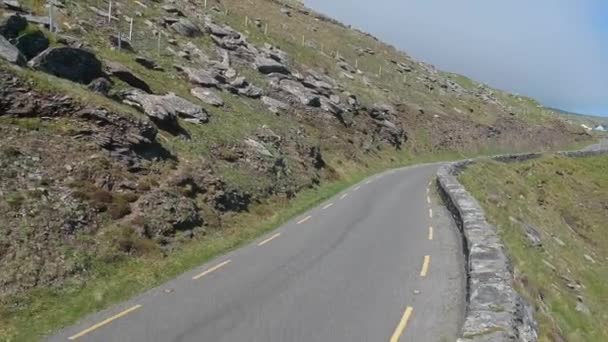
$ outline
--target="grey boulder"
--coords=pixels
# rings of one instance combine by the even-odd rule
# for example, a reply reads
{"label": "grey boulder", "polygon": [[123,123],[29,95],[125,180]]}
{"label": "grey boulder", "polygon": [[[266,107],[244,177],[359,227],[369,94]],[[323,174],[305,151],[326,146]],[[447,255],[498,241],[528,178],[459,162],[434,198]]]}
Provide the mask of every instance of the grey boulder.
{"label": "grey boulder", "polygon": [[12,45],[9,41],[2,36],[0,36],[0,58],[4,59],[9,62],[14,64],[21,65],[26,65],[26,60],[25,58],[16,47]]}
{"label": "grey boulder", "polygon": [[201,106],[194,104],[189,101],[171,93],[166,95],[152,95],[141,92],[137,90],[131,90],[121,94],[124,102],[140,109],[149,117],[159,125],[177,126],[177,117],[184,118],[187,122],[201,123],[205,123],[209,121],[209,115]]}
{"label": "grey boulder", "polygon": [[293,80],[287,79],[282,79],[279,83],[279,89],[280,89],[296,97],[298,101],[307,106],[317,107],[321,106],[320,96],[316,93],[307,88],[299,82]]}
{"label": "grey boulder", "polygon": [[171,25],[171,26],[176,32],[184,36],[189,37],[197,37],[202,36],[203,33],[199,27],[193,22],[186,18],[181,18],[176,22]]}
{"label": "grey boulder", "polygon": [[191,89],[191,94],[205,103],[211,105],[219,107],[224,105],[223,99],[214,91],[210,89],[198,87]]}
{"label": "grey boulder", "polygon": [[280,111],[286,111],[290,108],[289,104],[267,96],[262,96],[261,100],[263,104],[267,106],[271,112],[277,113]]}
{"label": "grey boulder", "polygon": [[191,83],[205,87],[217,87],[220,83],[217,79],[216,74],[208,70],[198,69],[188,67],[176,66],[175,67],[177,70],[183,72]]}
{"label": "grey boulder", "polygon": [[283,74],[290,74],[289,69],[283,64],[271,58],[266,57],[262,56],[256,56],[254,61],[254,65],[256,69],[260,72],[264,74],[278,73]]}
{"label": "grey boulder", "polygon": [[58,48],[49,48],[30,61],[29,64],[32,68],[43,71],[47,73],[79,83],[88,84],[95,79],[104,76],[102,68],[102,64],[99,60],[93,53],[86,50],[68,47],[60,47]]}

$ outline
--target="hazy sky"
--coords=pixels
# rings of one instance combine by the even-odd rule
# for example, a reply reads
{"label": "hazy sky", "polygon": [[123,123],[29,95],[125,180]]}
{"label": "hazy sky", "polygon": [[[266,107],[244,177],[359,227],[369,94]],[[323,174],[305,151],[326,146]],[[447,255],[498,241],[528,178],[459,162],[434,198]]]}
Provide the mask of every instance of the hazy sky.
{"label": "hazy sky", "polygon": [[460,73],[499,88],[534,97],[544,104],[576,112],[608,115],[608,1],[604,0],[364,0],[304,0],[309,7],[371,33],[396,46],[417,59],[434,64],[440,69]]}

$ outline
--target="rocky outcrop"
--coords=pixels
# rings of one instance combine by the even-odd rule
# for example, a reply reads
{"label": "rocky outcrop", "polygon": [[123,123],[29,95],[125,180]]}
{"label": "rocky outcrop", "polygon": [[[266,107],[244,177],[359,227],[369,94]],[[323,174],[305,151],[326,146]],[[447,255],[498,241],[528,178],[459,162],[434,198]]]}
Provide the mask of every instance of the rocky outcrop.
{"label": "rocky outcrop", "polygon": [[141,169],[141,160],[147,158],[164,158],[170,155],[156,141],[157,130],[150,122],[131,119],[104,109],[78,103],[66,95],[48,94],[43,94],[31,88],[24,82],[10,73],[0,69],[0,116],[5,115],[23,118],[28,117],[51,118],[63,117],[72,119],[79,123],[78,128],[74,133],[74,138],[91,141],[108,152],[115,159],[119,161],[132,170]]}
{"label": "rocky outcrop", "polygon": [[135,90],[122,92],[120,95],[124,102],[141,110],[151,119],[160,126],[166,128],[175,128],[177,126],[177,117],[181,117],[186,121],[196,123],[205,123],[209,121],[209,114],[200,106],[193,103],[174,94],[160,95],[151,95]]}
{"label": "rocky outcrop", "polygon": [[171,25],[171,28],[181,35],[188,37],[200,37],[203,33],[199,27],[194,23],[188,19],[181,17],[176,22]]}
{"label": "rocky outcrop", "polygon": [[145,236],[154,240],[163,245],[167,245],[178,231],[187,232],[199,227],[203,224],[203,220],[199,215],[198,209],[192,200],[175,191],[163,190],[158,190],[148,194],[138,202],[139,210],[145,214],[143,227]]}
{"label": "rocky outcrop", "polygon": [[289,69],[283,64],[271,58],[262,56],[256,56],[254,63],[255,68],[260,72],[264,74],[278,73],[285,74],[290,74]]}
{"label": "rocky outcrop", "polygon": [[34,58],[28,63],[32,68],[43,71],[47,73],[79,83],[87,84],[97,78],[104,76],[102,68],[102,64],[98,58],[91,52],[86,50],[68,47],[60,47],[58,48],[50,48]]}

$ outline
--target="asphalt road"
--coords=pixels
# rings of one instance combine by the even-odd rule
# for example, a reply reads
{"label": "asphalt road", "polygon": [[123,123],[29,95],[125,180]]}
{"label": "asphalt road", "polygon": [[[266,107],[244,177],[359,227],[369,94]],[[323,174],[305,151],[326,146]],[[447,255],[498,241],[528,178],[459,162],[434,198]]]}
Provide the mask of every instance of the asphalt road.
{"label": "asphalt road", "polygon": [[455,341],[460,328],[465,306],[465,279],[460,237],[448,214],[441,206],[430,183],[438,167],[434,164],[396,170],[375,176],[349,189],[247,246],[231,252],[135,298],[104,311],[88,316],[76,325],[65,329],[48,340],[53,341],[124,341],[271,342],[436,341]]}

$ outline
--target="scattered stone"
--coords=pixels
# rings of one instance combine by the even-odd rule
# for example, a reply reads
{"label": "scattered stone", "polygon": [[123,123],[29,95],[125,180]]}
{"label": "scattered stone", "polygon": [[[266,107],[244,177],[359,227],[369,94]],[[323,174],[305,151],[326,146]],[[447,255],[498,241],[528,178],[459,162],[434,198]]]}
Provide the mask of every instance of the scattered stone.
{"label": "scattered stone", "polygon": [[148,69],[153,70],[159,71],[163,71],[163,68],[159,66],[158,65],[154,60],[141,56],[137,56],[135,59],[136,62],[141,65]]}
{"label": "scattered stone", "polygon": [[278,73],[283,74],[289,74],[290,72],[288,68],[283,64],[271,58],[266,57],[262,56],[256,56],[254,63],[255,68],[260,72],[264,74]]}
{"label": "scattered stone", "polygon": [[596,262],[590,255],[586,254],[584,254],[584,257],[587,261],[592,263],[595,264]]}
{"label": "scattered stone", "polygon": [[171,93],[166,95],[151,95],[135,90],[124,92],[120,95],[125,103],[136,107],[140,109],[155,122],[162,126],[175,127],[177,123],[175,119],[179,116],[189,122],[200,123],[205,123],[209,121],[209,115],[203,108]]}
{"label": "scattered stone", "polygon": [[386,104],[374,104],[370,112],[370,116],[375,119],[384,119],[385,116],[390,115],[395,115],[396,112],[393,106]]}
{"label": "scattered stone", "polygon": [[279,83],[279,88],[284,91],[290,94],[295,96],[301,103],[307,106],[320,107],[321,103],[320,96],[300,83],[289,79],[282,79]]}
{"label": "scattered stone", "polygon": [[281,8],[280,10],[282,14],[287,15],[285,16],[291,17],[292,13],[291,12],[288,8]]}
{"label": "scattered stone", "polygon": [[125,50],[130,52],[134,52],[134,49],[130,42],[126,37],[121,35],[120,37],[117,35],[109,35],[109,40],[112,46],[116,48],[120,48],[121,50]]}
{"label": "scattered stone", "polygon": [[196,97],[205,103],[211,105],[220,107],[224,105],[224,101],[217,93],[210,89],[198,87],[191,89],[192,95]]}
{"label": "scattered stone", "polygon": [[344,70],[350,73],[356,73],[356,69],[349,64],[341,61],[337,63],[337,67],[338,66]]}
{"label": "scattered stone", "polygon": [[219,37],[224,37],[234,35],[241,36],[237,32],[230,28],[225,26],[221,26],[214,23],[213,23],[209,17],[205,18],[204,26],[205,30],[210,34]]}
{"label": "scattered stone", "polygon": [[3,0],[2,3],[4,8],[15,11],[22,12],[24,11],[23,8],[19,2],[20,1],[14,0]]}
{"label": "scattered stone", "polygon": [[57,48],[50,48],[40,54],[29,62],[30,67],[43,71],[61,78],[67,79],[77,83],[88,84],[95,79],[104,76],[102,69],[102,64],[93,53],[83,49],[79,49],[68,47],[61,47]]}
{"label": "scattered stone", "polygon": [[116,62],[106,61],[106,69],[109,74],[132,86],[136,88],[144,91],[149,94],[153,93],[149,85],[145,81],[121,64]]}
{"label": "scattered stone", "polygon": [[205,87],[218,87],[220,82],[215,78],[219,75],[212,73],[210,70],[196,69],[188,67],[179,66],[175,66],[176,70],[183,72],[191,83],[199,85]]}
{"label": "scattered stone", "polygon": [[261,143],[255,140],[248,138],[249,139],[245,139],[244,143],[251,147],[258,153],[265,156],[269,157],[273,157],[273,154]]}
{"label": "scattered stone", "polygon": [[286,111],[289,110],[290,106],[288,104],[270,97],[266,96],[262,96],[261,101],[268,107],[271,112],[277,113],[282,110],[282,111]]}
{"label": "scattered stone", "polygon": [[100,77],[92,81],[87,87],[90,90],[99,93],[103,95],[108,95],[109,92],[112,87],[112,84],[108,79],[104,77]]}
{"label": "scattered stone", "polygon": [[536,229],[532,226],[528,224],[523,224],[524,231],[527,238],[533,247],[541,247],[542,245],[542,239],[540,234],[537,229]]}
{"label": "scattered stone", "polygon": [[245,96],[253,98],[260,98],[263,94],[263,90],[260,88],[251,84],[243,77],[239,77],[230,83],[229,90],[234,93]]}
{"label": "scattered stone", "polygon": [[554,236],[553,238],[557,244],[563,247],[567,245],[562,241],[562,240],[557,237]]}
{"label": "scattered stone", "polygon": [[[99,16],[106,19],[108,18],[108,11],[106,10],[102,10],[98,8],[93,6],[89,6],[89,9]],[[119,21],[118,20],[120,19],[114,16],[111,16],[111,20]]]}
{"label": "scattered stone", "polygon": [[58,36],[57,37],[57,43],[65,45],[69,47],[78,48],[82,48],[84,45],[82,41],[74,37],[66,35],[60,35]]}
{"label": "scattered stone", "polygon": [[14,46],[6,39],[2,36],[0,36],[0,58],[4,59],[9,62],[15,64],[23,66],[27,63],[25,58],[18,49]]}
{"label": "scattered stone", "polygon": [[197,37],[202,36],[203,33],[198,26],[188,19],[186,18],[181,18],[176,22],[171,25],[171,26],[176,32],[187,37]]}
{"label": "scattered stone", "polygon": [[577,298],[576,311],[580,312],[586,315],[590,315],[591,313],[589,308],[585,305],[582,297],[581,296],[577,296]]}
{"label": "scattered stone", "polygon": [[174,6],[170,5],[164,5],[163,4],[162,9],[171,14],[176,15],[182,17],[184,16],[184,14],[181,10]]}

